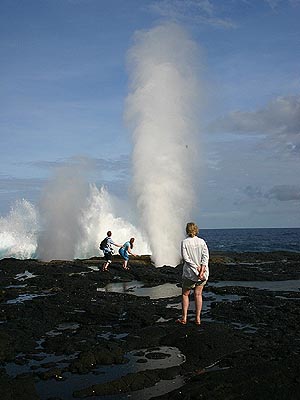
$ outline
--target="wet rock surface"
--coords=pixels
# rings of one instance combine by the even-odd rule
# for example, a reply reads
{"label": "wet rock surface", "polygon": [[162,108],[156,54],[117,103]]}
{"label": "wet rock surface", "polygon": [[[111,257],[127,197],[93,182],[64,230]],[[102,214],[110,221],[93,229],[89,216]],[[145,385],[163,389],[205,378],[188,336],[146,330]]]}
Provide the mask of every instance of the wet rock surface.
{"label": "wet rock surface", "polygon": [[[182,266],[154,268],[148,255],[130,260],[130,271],[122,270],[120,260],[116,256],[109,272],[101,272],[102,259],[42,262],[35,260],[0,259],[0,400],[31,399],[49,399],[104,398],[124,399],[128,397],[139,399],[299,399],[300,387],[300,290],[294,289],[269,290],[241,286],[237,281],[287,281],[300,279],[300,253],[273,252],[269,253],[214,253],[210,265],[211,277],[204,291],[204,307],[201,327],[195,325],[192,300],[188,324],[184,326],[174,323],[180,315],[180,287]],[[138,282],[146,288],[154,288],[158,285],[173,284],[175,289],[173,297],[164,297],[164,286],[160,288],[161,299],[137,295],[127,282]],[[104,291],[106,284],[119,284],[118,292]],[[223,281],[232,281],[229,286],[221,286]]]}

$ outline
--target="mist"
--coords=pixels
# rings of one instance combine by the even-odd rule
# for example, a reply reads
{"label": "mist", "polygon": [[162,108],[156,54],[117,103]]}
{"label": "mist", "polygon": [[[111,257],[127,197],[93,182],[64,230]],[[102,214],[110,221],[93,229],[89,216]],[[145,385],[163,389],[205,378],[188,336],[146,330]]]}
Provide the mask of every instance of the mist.
{"label": "mist", "polygon": [[133,164],[133,190],[140,219],[140,225],[147,235],[152,254],[152,259],[156,266],[167,265],[176,266],[180,260],[180,241],[184,238],[186,222],[191,219],[197,202],[195,189],[198,171],[198,133],[199,109],[201,109],[201,87],[199,77],[201,71],[199,50],[182,27],[175,24],[162,24],[148,31],[140,31],[136,33],[133,44],[128,53],[128,67],[130,82],[129,94],[126,101],[125,118],[132,136],[133,144],[132,160]]}
{"label": "mist", "polygon": [[[74,173],[79,167],[66,166],[56,171],[49,184],[44,189],[42,205],[38,207],[24,199],[16,201],[8,215],[0,218],[0,259],[7,257],[12,257],[20,259],[39,258],[46,261],[54,259],[67,259],[71,260],[75,258],[84,259],[104,255],[99,249],[99,244],[106,235],[107,231],[112,230],[115,243],[124,244],[131,236],[136,238],[134,250],[137,254],[151,254],[147,241],[138,228],[125,218],[127,214],[120,215],[119,200],[113,196],[103,185],[99,188],[94,184],[83,181],[84,172],[81,177],[73,180],[69,177],[71,169]],[[63,215],[72,200],[76,207],[71,207],[69,212]],[[60,187],[67,187],[67,192],[63,194],[59,192]],[[86,188],[88,184],[88,191],[87,198],[82,198]],[[69,188],[74,182],[74,188]],[[77,185],[81,179],[81,185]],[[78,190],[81,186],[84,190]]]}
{"label": "mist", "polygon": [[45,260],[57,259],[64,260],[69,260],[74,258],[76,247],[79,240],[82,235],[81,215],[86,203],[88,195],[88,184],[85,176],[86,170],[85,165],[78,163],[70,163],[58,168],[53,176],[45,187],[42,194],[39,206],[39,212],[41,220],[41,231],[38,239],[37,254],[38,258]]}

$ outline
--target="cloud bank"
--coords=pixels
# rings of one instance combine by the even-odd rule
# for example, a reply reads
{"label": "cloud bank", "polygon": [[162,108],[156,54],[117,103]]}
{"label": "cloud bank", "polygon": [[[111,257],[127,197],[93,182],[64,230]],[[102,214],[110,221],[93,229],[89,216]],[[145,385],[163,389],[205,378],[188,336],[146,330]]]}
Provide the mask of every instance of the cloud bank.
{"label": "cloud bank", "polygon": [[209,130],[212,132],[227,132],[237,134],[254,134],[261,137],[261,148],[270,148],[279,153],[300,155],[300,96],[287,96],[285,97],[278,97],[269,102],[266,106],[256,111],[251,112],[239,111],[235,111],[222,118],[219,119],[210,125]]}
{"label": "cloud bank", "polygon": [[234,22],[228,18],[223,18],[218,16],[219,8],[214,5],[212,1],[206,0],[190,0],[186,1],[180,0],[161,0],[151,3],[149,8],[152,12],[166,19],[179,22],[209,25],[218,28],[233,28],[236,26]]}
{"label": "cloud bank", "polygon": [[245,195],[251,199],[273,199],[279,201],[300,201],[300,185],[291,185],[283,184],[281,185],[275,185],[269,189],[264,192],[260,187],[256,187],[249,185],[243,191]]}

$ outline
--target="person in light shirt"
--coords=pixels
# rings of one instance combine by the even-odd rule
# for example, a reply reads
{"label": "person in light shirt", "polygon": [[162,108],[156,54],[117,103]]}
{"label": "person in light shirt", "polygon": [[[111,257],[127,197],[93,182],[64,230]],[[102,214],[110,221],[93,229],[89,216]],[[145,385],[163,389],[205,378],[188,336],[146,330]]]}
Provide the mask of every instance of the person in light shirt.
{"label": "person in light shirt", "polygon": [[207,281],[209,276],[209,270],[208,266],[209,256],[209,251],[206,243],[203,239],[198,237],[197,235],[199,231],[198,227],[193,221],[186,224],[186,232],[187,236],[181,243],[181,253],[184,263],[182,277],[182,317],[177,322],[185,325],[187,323],[187,319],[189,306],[189,296],[192,289],[194,290],[195,306],[195,321],[196,325],[200,325],[201,321],[200,317],[202,308],[202,294],[203,288]]}
{"label": "person in light shirt", "polygon": [[123,259],[123,263],[122,265],[123,269],[128,270],[130,269],[127,264],[128,264],[129,259],[129,255],[134,255],[132,256],[137,257],[137,255],[132,252],[133,244],[135,240],[135,238],[131,238],[129,241],[125,242],[123,246],[119,249],[119,253],[122,259]]}

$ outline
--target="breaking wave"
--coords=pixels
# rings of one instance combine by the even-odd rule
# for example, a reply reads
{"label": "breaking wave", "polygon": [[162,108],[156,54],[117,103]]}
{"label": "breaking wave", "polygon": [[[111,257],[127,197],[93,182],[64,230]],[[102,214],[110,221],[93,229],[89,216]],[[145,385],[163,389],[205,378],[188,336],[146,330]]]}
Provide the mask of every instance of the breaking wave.
{"label": "breaking wave", "polygon": [[[100,190],[94,185],[90,185],[87,199],[83,208],[77,216],[81,234],[73,245],[73,253],[66,259],[81,258],[88,258],[101,255],[99,248],[99,244],[106,235],[107,230],[111,230],[116,243],[122,244],[131,237],[136,237],[135,253],[140,254],[151,254],[147,241],[136,227],[121,216],[117,215],[112,197],[103,186]],[[12,257],[22,259],[37,258],[38,241],[43,234],[42,221],[39,209],[27,200],[17,200],[6,217],[0,217],[0,258]],[[55,255],[51,256],[51,248],[49,248],[47,259],[56,259]]]}

